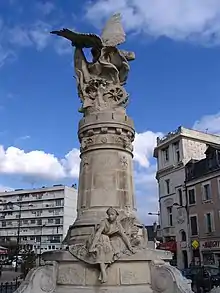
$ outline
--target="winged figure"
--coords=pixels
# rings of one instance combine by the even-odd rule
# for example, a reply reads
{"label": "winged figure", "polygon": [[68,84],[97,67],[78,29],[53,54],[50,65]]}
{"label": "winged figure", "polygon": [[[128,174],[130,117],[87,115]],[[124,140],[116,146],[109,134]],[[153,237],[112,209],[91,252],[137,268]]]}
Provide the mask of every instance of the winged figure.
{"label": "winged figure", "polygon": [[56,35],[61,36],[71,41],[73,46],[80,48],[92,48],[101,49],[101,48],[106,46],[111,47],[116,47],[116,46],[125,42],[125,33],[121,24],[121,16],[118,12],[118,14],[114,14],[107,23],[102,32],[101,37],[95,34],[87,34],[74,32],[68,29],[64,29],[57,31],[52,31],[51,33]]}
{"label": "winged figure", "polygon": [[[64,29],[50,32],[71,41],[73,47],[75,47],[74,59],[74,63],[78,85],[79,95],[82,101],[86,95],[86,87],[93,79],[93,81],[97,79],[116,85],[125,85],[130,67],[128,62],[135,59],[134,53],[118,49],[117,46],[125,42],[125,33],[121,23],[121,16],[119,13],[113,15],[107,22],[100,36],[89,33],[88,34],[75,32],[68,29]],[[84,47],[91,49],[92,58],[92,62],[88,62],[83,51]]]}

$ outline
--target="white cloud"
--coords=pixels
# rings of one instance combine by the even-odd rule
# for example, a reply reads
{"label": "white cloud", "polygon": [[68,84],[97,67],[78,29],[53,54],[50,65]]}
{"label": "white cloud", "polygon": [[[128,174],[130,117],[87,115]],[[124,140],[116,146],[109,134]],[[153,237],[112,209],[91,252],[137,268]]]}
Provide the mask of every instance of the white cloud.
{"label": "white cloud", "polygon": [[149,159],[151,158],[153,154],[153,150],[156,144],[156,139],[158,136],[162,136],[162,133],[158,132],[159,133],[155,133],[151,131],[145,131],[147,132],[140,133],[136,133],[134,144],[134,160],[138,162],[140,165],[140,166],[148,168],[150,165]]}
{"label": "white cloud", "polygon": [[204,131],[208,133],[216,134],[220,134],[220,112],[219,112],[216,114],[206,115],[201,118],[201,119],[196,121],[193,126],[193,128],[200,131]]}
{"label": "white cloud", "polygon": [[9,191],[13,190],[13,188],[6,186],[5,186],[1,184],[0,185],[0,192]]}
{"label": "white cloud", "polygon": [[29,32],[30,38],[38,50],[42,50],[47,47],[51,40],[52,40],[51,37],[50,32],[52,29],[51,25],[50,25],[47,23],[41,21],[37,21],[31,28]]}
{"label": "white cloud", "polygon": [[0,69],[7,61],[11,61],[15,60],[16,57],[14,52],[9,49],[5,50],[7,49],[4,49],[0,44]]}
{"label": "white cloud", "polygon": [[56,41],[54,44],[54,48],[57,54],[62,55],[66,54],[70,54],[73,50],[70,42],[67,40],[63,38],[58,38],[54,41]]}
{"label": "white cloud", "polygon": [[22,150],[15,147],[10,147],[6,150],[0,145],[0,172],[6,174],[19,174],[31,176],[36,176],[51,179],[56,179],[65,177],[65,172],[63,167],[59,161],[55,156],[51,154],[47,154],[42,151],[33,151],[26,153]]}
{"label": "white cloud", "polygon": [[172,39],[177,40],[195,41],[207,45],[220,45],[220,0],[214,0],[148,0],[99,0],[97,1],[91,1],[87,8],[87,18],[94,23],[98,23],[111,14],[117,12],[122,12],[125,27],[127,31],[143,32],[150,36],[157,37],[165,36]]}

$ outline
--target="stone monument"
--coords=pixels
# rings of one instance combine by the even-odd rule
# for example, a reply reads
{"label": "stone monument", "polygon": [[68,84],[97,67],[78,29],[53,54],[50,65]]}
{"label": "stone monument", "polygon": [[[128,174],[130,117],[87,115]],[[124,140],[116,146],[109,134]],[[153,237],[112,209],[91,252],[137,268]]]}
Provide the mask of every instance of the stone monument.
{"label": "stone monument", "polygon": [[[125,34],[121,22],[120,14],[115,14],[110,18],[102,32],[101,37],[94,34],[84,34],[73,32],[67,29],[50,33],[69,39],[75,49],[74,56],[74,62],[78,92],[82,105],[79,110],[83,116],[79,123],[78,136],[80,143],[80,153],[81,158],[79,180],[77,212],[77,218],[69,230],[65,240],[68,245],[68,250],[47,252],[42,255],[46,265],[32,270],[17,292],[31,293],[50,292],[63,293],[88,292],[117,293],[121,292],[136,293],[162,292],[166,293],[179,292],[191,292],[190,285],[177,269],[171,266],[168,262],[171,258],[171,253],[148,248],[147,229],[137,220],[133,180],[133,145],[135,132],[132,119],[126,115],[126,109],[129,99],[129,95],[126,91],[125,87],[130,67],[129,62],[135,59],[135,53],[121,50],[117,47],[125,41]],[[91,48],[92,61],[88,62],[85,56],[84,48]]]}

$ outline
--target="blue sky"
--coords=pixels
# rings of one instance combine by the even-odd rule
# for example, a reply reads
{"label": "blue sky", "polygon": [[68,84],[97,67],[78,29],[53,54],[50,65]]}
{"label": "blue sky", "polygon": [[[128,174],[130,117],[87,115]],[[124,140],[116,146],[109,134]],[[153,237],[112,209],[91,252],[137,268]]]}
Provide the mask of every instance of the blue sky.
{"label": "blue sky", "polygon": [[0,0],[0,181],[1,189],[34,187],[59,183],[70,184],[77,182],[79,160],[78,155],[77,125],[81,116],[77,111],[80,105],[76,92],[72,59],[72,48],[68,42],[49,34],[50,30],[66,27],[79,31],[99,33],[104,22],[113,12],[121,12],[127,36],[127,42],[122,45],[124,49],[135,51],[136,59],[131,65],[127,88],[131,98],[128,113],[134,118],[137,134],[135,144],[135,172],[136,192],[140,218],[147,223],[152,222],[152,218],[147,218],[147,213],[157,211],[157,194],[155,177],[155,162],[152,158],[152,151],[155,144],[156,136],[174,130],[180,125],[216,133],[220,133],[220,119],[219,106],[220,84],[219,80],[220,72],[220,0],[110,0],[88,1],[58,0],[52,1],[34,0]]}

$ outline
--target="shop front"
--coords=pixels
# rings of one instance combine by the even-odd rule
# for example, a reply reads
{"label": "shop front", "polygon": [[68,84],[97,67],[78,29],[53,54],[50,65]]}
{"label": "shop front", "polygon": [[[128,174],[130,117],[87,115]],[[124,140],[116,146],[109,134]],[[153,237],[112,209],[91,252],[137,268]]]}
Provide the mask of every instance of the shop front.
{"label": "shop front", "polygon": [[212,240],[208,240],[200,241],[200,248],[202,263],[205,265],[214,265],[219,266],[220,262],[220,239],[216,239]]}
{"label": "shop front", "polygon": [[177,245],[176,241],[168,241],[166,242],[158,244],[160,245],[156,248],[158,249],[165,250],[172,252],[173,256],[173,258],[171,262],[170,261],[171,265],[176,266],[177,264]]}

